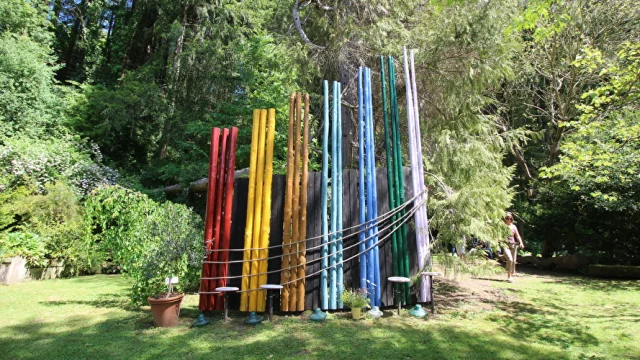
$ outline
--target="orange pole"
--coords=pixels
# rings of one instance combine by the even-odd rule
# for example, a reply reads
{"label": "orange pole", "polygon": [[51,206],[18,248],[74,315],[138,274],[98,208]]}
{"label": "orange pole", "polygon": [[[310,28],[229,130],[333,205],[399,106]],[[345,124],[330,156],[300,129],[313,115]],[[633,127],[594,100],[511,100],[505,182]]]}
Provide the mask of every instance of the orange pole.
{"label": "orange pole", "polygon": [[[291,242],[292,232],[292,213],[293,177],[294,155],[293,142],[294,136],[295,98],[295,94],[291,94],[289,106],[289,127],[287,165],[286,185],[284,214],[283,237],[283,249],[282,268],[287,269],[290,265]],[[285,284],[282,289],[281,308],[282,311],[289,311],[289,301],[290,287],[287,283],[291,278],[289,269],[281,271],[281,283]]]}

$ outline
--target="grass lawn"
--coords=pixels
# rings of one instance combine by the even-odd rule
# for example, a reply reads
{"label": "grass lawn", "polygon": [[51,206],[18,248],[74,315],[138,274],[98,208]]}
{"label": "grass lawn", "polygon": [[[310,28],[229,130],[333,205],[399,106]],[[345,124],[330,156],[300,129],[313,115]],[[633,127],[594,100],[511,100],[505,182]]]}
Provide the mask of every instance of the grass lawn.
{"label": "grass lawn", "polygon": [[0,359],[189,359],[196,358],[219,359],[281,359],[285,358],[368,359],[640,359],[640,281],[597,280],[580,277],[543,273],[531,273],[518,276],[517,283],[509,284],[497,279],[468,279],[457,283],[450,280],[439,280],[437,290],[441,312],[437,317],[421,320],[410,318],[405,312],[401,317],[389,315],[379,320],[352,321],[344,314],[332,314],[327,322],[319,324],[309,322],[303,317],[278,317],[273,324],[267,322],[253,328],[241,325],[243,314],[232,314],[233,322],[222,325],[220,314],[215,314],[212,326],[191,329],[190,325],[197,314],[197,295],[188,295],[183,305],[180,326],[170,329],[154,329],[148,309],[130,307],[126,298],[128,281],[122,277],[104,275],[27,283],[0,288]]}

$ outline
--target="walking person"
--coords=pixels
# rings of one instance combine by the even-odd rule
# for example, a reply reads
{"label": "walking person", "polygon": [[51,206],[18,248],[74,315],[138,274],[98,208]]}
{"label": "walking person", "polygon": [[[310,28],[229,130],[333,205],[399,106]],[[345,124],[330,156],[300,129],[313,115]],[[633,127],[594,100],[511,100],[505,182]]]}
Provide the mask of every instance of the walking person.
{"label": "walking person", "polygon": [[507,280],[509,282],[513,282],[513,276],[515,273],[515,268],[517,257],[518,245],[520,248],[524,248],[524,244],[516,226],[513,223],[513,216],[511,212],[507,212],[503,222],[508,226],[511,235],[508,237],[506,246],[503,247],[503,251],[506,257],[507,261],[506,260]]}

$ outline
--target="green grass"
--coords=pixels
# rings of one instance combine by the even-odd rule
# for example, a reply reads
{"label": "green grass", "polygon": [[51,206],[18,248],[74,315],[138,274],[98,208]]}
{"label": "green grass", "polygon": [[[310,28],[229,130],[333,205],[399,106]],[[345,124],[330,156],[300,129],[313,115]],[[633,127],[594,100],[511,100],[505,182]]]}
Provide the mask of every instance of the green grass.
{"label": "green grass", "polygon": [[[195,359],[281,359],[285,358],[366,359],[559,359],[603,358],[612,359],[640,358],[640,281],[594,280],[580,277],[539,275],[519,276],[516,285],[494,280],[482,280],[492,291],[506,295],[505,301],[495,303],[469,298],[443,304],[442,314],[426,320],[413,319],[406,316],[390,316],[377,320],[352,321],[342,314],[332,314],[326,323],[316,324],[299,317],[278,317],[273,324],[267,322],[253,328],[241,325],[242,314],[234,314],[231,324],[222,324],[220,314],[215,314],[212,325],[202,328],[189,328],[196,314],[197,296],[189,295],[183,304],[180,326],[172,329],[153,329],[148,309],[130,307],[125,297],[128,281],[118,276],[96,276],[28,283],[0,288],[0,359],[120,359],[125,358],[148,359]],[[459,291],[455,284],[450,282],[437,288],[441,294]]]}

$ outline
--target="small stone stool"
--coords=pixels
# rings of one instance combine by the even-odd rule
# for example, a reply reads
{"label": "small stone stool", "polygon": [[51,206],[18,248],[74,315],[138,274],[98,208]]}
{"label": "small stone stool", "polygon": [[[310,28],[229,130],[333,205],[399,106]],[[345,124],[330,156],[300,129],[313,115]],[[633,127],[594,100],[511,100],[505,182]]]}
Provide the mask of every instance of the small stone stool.
{"label": "small stone stool", "polygon": [[228,293],[232,292],[236,292],[240,289],[236,287],[219,287],[214,290],[217,292],[221,292],[223,293],[224,301],[224,322],[228,322]]}
{"label": "small stone stool", "polygon": [[263,289],[267,290],[267,294],[269,306],[269,321],[272,321],[273,311],[273,299],[274,295],[272,290],[276,290],[280,291],[283,287],[282,285],[266,284],[260,286],[261,289]]}
{"label": "small stone stool", "polygon": [[421,276],[427,276],[429,280],[431,300],[430,308],[431,307],[432,314],[435,314],[435,307],[434,303],[435,301],[434,297],[433,278],[435,276],[441,276],[441,274],[437,272],[423,272],[422,271]]}
{"label": "small stone stool", "polygon": [[[409,283],[410,279],[406,277],[393,276],[388,278],[388,281],[394,283]],[[396,295],[398,300],[399,299],[401,299],[401,287],[398,286],[396,290]],[[402,303],[402,301],[400,300],[398,302],[398,315],[400,315]]]}

